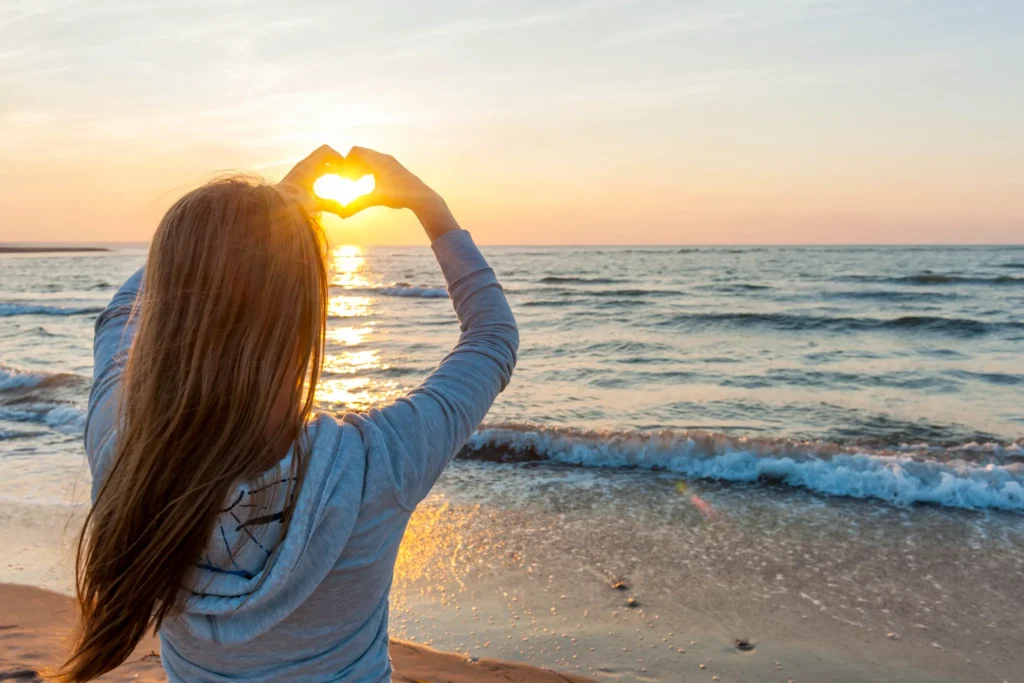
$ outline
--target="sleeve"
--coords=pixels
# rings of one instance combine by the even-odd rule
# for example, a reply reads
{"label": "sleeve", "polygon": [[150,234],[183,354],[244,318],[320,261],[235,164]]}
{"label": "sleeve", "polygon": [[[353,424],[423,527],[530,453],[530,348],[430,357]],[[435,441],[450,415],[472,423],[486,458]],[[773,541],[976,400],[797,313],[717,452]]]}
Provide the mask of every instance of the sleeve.
{"label": "sleeve", "polygon": [[115,425],[117,409],[116,397],[127,353],[132,341],[135,326],[133,312],[141,287],[144,271],[140,269],[126,280],[103,311],[98,316],[95,324],[93,381],[89,399],[89,404],[85,430],[85,446],[93,476],[95,492],[105,470],[104,453],[108,452]]}
{"label": "sleeve", "polygon": [[411,510],[426,496],[444,469],[481,422],[497,396],[508,385],[515,364],[519,340],[517,326],[503,291],[494,274],[466,231],[459,229],[447,233],[436,240],[432,246],[447,283],[450,296],[460,323],[461,334],[457,344],[431,375],[414,391],[384,408],[359,415],[347,415],[345,420],[358,426],[368,446],[368,476],[374,469],[383,468],[400,506]]}

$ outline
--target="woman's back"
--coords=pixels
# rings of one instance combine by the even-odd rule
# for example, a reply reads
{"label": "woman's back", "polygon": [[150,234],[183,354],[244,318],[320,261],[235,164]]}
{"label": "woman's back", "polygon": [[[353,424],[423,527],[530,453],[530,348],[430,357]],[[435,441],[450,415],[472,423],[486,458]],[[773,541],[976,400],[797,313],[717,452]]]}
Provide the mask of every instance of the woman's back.
{"label": "woman's back", "polygon": [[[431,238],[461,325],[459,344],[418,389],[380,410],[347,414],[340,420],[321,414],[306,427],[305,455],[300,486],[293,480],[295,447],[276,466],[227,490],[207,542],[181,592],[182,611],[164,620],[160,629],[163,662],[171,680],[188,681],[390,681],[387,634],[389,593],[398,549],[410,515],[482,419],[499,392],[508,384],[516,358],[519,334],[500,285],[468,234],[453,223]],[[97,496],[117,458],[121,376],[134,334],[133,306],[145,306],[141,272],[128,280],[97,320],[94,383],[85,439]]]}
{"label": "woman's back", "polygon": [[[321,526],[295,569],[267,589],[275,592],[255,606],[243,603],[234,613],[225,610],[208,586],[208,597],[196,600],[195,610],[217,612],[211,618],[194,612],[185,619],[170,622],[160,631],[163,662],[172,680],[236,680],[241,673],[244,680],[389,681],[387,629],[388,597],[395,559],[410,513],[391,502],[385,480],[363,477],[374,470],[366,462],[380,455],[366,453],[357,427],[337,425],[331,417],[321,416],[311,428],[314,445],[311,466],[321,457],[329,461],[337,443],[335,466],[341,470],[326,506],[335,505],[334,514],[319,523],[333,528],[329,534]],[[252,518],[233,510],[224,514],[210,545],[222,553],[235,539],[234,529]],[[236,559],[238,567],[255,567],[264,562],[263,572],[268,571],[265,553],[251,541]],[[275,608],[287,611],[295,600],[312,587],[312,593],[279,622],[270,624]],[[344,548],[322,578],[318,577],[339,548]],[[272,562],[292,561],[291,553],[274,557]],[[223,527],[228,544],[216,542]],[[342,538],[350,522],[352,528],[347,539]]]}

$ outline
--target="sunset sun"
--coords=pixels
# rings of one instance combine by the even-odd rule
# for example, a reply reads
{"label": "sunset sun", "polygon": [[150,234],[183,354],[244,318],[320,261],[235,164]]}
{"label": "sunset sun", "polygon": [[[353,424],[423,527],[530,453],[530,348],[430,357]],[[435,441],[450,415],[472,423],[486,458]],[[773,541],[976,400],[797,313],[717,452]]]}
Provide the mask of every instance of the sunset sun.
{"label": "sunset sun", "polygon": [[365,175],[357,180],[353,180],[334,174],[328,174],[320,177],[314,182],[313,191],[318,197],[336,201],[344,206],[358,198],[371,192],[375,189],[375,180],[373,175]]}

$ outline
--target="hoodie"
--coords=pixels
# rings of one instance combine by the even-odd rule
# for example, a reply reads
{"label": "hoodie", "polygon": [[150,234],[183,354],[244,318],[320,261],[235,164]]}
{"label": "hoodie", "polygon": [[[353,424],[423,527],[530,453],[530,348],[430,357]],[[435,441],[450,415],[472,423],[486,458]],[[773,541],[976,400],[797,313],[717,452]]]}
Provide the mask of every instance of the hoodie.
{"label": "hoodie", "polygon": [[[206,548],[184,593],[184,611],[160,627],[161,659],[170,681],[352,681],[381,683],[392,680],[388,646],[388,597],[399,546],[411,513],[482,420],[493,401],[509,382],[516,359],[519,333],[500,284],[466,231],[455,229],[432,243],[462,330],[455,348],[417,389],[382,409],[336,417],[321,413],[307,425],[310,448],[305,479],[293,496],[292,521],[284,535],[280,519],[286,506],[292,453],[253,481],[240,482],[228,492]],[[95,497],[116,450],[119,383],[133,334],[132,313],[143,280],[141,270],[127,280],[95,322],[94,373],[85,438]]]}

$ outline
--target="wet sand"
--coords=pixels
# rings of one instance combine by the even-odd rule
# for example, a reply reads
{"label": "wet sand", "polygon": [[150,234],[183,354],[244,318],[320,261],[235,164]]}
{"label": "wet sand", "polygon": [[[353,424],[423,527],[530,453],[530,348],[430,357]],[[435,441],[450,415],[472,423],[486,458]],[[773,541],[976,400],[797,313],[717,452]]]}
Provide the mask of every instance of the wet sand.
{"label": "wet sand", "polygon": [[[0,603],[3,607],[0,616],[0,681],[41,681],[40,672],[59,664],[73,621],[73,603],[68,597],[34,587],[0,584]],[[496,681],[522,683],[587,683],[588,679],[546,671],[519,664],[512,664],[491,660],[468,661],[465,657],[439,652],[415,644],[393,641],[390,650],[395,671],[393,679],[396,683],[463,683]],[[98,680],[111,681],[159,682],[167,680],[159,661],[159,641],[154,637],[149,637],[141,643],[125,664]]]}
{"label": "wet sand", "polygon": [[[929,506],[898,507],[874,501],[830,498],[784,487],[696,482],[681,486],[677,477],[649,473],[457,462],[409,526],[393,590],[392,634],[436,647],[578,671],[602,681],[766,681],[876,683],[1001,682],[1024,680],[1024,631],[1019,616],[1024,610],[1024,519],[1013,513],[974,512]],[[710,518],[690,500],[695,494],[712,506]],[[612,587],[614,579],[624,579],[624,591]]]}

